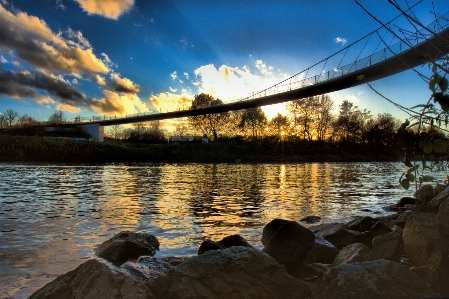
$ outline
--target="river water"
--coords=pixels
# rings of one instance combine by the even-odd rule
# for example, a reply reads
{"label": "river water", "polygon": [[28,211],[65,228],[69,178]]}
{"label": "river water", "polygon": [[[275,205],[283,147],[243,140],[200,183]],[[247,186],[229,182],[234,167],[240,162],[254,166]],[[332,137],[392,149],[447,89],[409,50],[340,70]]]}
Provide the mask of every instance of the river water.
{"label": "river water", "polygon": [[124,229],[156,235],[162,246],[156,257],[175,255],[180,256],[194,255],[202,241],[206,239],[218,240],[232,234],[239,233],[257,248],[261,248],[260,240],[263,226],[275,217],[296,221],[311,215],[322,217],[322,223],[345,221],[361,215],[379,216],[387,213],[381,207],[394,203],[402,196],[410,196],[414,192],[410,190],[403,190],[398,184],[398,180],[405,167],[398,163],[309,163],[287,164],[108,164],[96,165],[0,163],[0,297],[25,298],[42,286],[94,256],[93,248]]}

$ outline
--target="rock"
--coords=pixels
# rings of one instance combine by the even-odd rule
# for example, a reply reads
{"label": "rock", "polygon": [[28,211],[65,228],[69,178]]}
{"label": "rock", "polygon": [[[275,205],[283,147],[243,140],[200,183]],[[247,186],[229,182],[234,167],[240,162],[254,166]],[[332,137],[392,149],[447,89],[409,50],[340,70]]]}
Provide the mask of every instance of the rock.
{"label": "rock", "polygon": [[229,236],[228,236],[224,238],[220,241],[218,243],[222,245],[226,248],[229,248],[235,246],[241,246],[248,247],[252,248],[253,246],[248,243],[243,237],[237,234]]}
{"label": "rock", "polygon": [[288,272],[291,276],[306,282],[314,281],[315,280],[322,276],[327,270],[323,270],[322,268],[318,267],[316,267],[312,264],[308,265],[303,265],[297,268],[292,272]]}
{"label": "rock", "polygon": [[373,225],[370,229],[373,238],[386,234],[392,231],[391,230],[391,229],[386,226],[379,221]]}
{"label": "rock", "polygon": [[372,226],[379,222],[379,220],[375,219],[372,217],[367,216],[365,217],[360,217],[350,222],[346,225],[346,228],[351,230],[354,231],[361,232],[370,231]]}
{"label": "rock", "polygon": [[331,243],[339,249],[351,244],[356,243],[361,243],[367,246],[371,246],[372,236],[371,232],[363,232],[363,233],[347,229],[344,224],[333,224],[335,225],[324,226],[320,229],[315,228],[317,234],[322,236]]}
{"label": "rock", "polygon": [[131,299],[151,299],[155,298],[147,286],[123,274],[112,269],[107,265],[93,259],[82,264],[75,269],[59,277],[31,295],[29,299],[57,299],[61,298],[68,299],[96,299],[100,298]]}
{"label": "rock", "polygon": [[425,206],[420,209],[421,212],[432,213],[437,213],[439,210],[439,206],[445,201],[449,198],[449,190],[446,188],[445,190],[436,196],[431,200]]}
{"label": "rock", "polygon": [[429,201],[435,197],[434,191],[432,186],[430,185],[422,185],[414,194],[414,196],[417,200],[416,204],[421,204],[429,202]]}
{"label": "rock", "polygon": [[120,266],[120,272],[121,272],[137,281],[142,282],[162,276],[166,274],[172,267],[170,264],[152,257],[143,256],[138,259],[137,263],[131,262],[127,262]]}
{"label": "rock", "polygon": [[401,255],[402,251],[402,236],[398,233],[393,231],[386,234],[376,237],[372,240],[373,250],[374,255],[379,259],[386,259],[391,260],[398,261]]}
{"label": "rock", "polygon": [[328,264],[332,263],[332,262],[339,251],[334,245],[329,242],[323,237],[319,235],[315,235],[315,242],[313,246],[309,252],[306,259],[304,263],[305,265],[315,263],[319,263]]}
{"label": "rock", "polygon": [[263,251],[275,259],[278,263],[283,264],[294,262],[297,264],[302,262],[307,256],[307,254],[314,244],[315,240],[314,234],[308,229],[302,226],[298,223],[294,221],[288,221],[278,229],[268,242],[263,249]]}
{"label": "rock", "polygon": [[189,257],[180,257],[168,256],[170,257],[165,257],[158,259],[169,264],[174,267],[187,261],[191,258]]}
{"label": "rock", "polygon": [[382,209],[388,212],[393,212],[398,210],[395,204],[393,204],[391,205],[383,206]]}
{"label": "rock", "polygon": [[360,243],[355,243],[347,246],[340,250],[340,251],[331,264],[334,266],[338,266],[343,264],[359,262],[363,262],[373,260],[377,259],[376,258],[372,251],[366,246]]}
{"label": "rock", "polygon": [[412,197],[403,197],[399,199],[399,200],[396,204],[396,208],[401,208],[405,206],[406,204],[410,204],[415,205],[416,203],[416,198]]}
{"label": "rock", "polygon": [[445,236],[449,236],[449,200],[447,200],[440,204],[438,214],[437,212],[436,221],[436,225],[437,223],[439,233]]}
{"label": "rock", "polygon": [[449,281],[449,238],[440,234],[436,221],[436,215],[432,213],[414,213],[408,220],[405,226],[403,234],[404,250],[413,265],[419,267],[425,267],[426,271],[425,280],[431,285],[432,289],[438,292],[445,297],[449,296],[449,286],[446,281]]}
{"label": "rock", "polygon": [[203,241],[198,250],[198,255],[204,254],[204,253],[208,251],[215,250],[225,249],[225,246],[222,245],[216,242],[210,240],[206,240],[204,241]]}
{"label": "rock", "polygon": [[308,224],[313,224],[321,221],[321,217],[315,216],[308,216],[306,217],[301,219],[301,220],[299,221],[304,222]]}
{"label": "rock", "polygon": [[274,219],[271,221],[263,228],[262,239],[261,241],[263,245],[266,245],[271,238],[277,231],[281,226],[288,222],[288,220],[280,219]]}
{"label": "rock", "polygon": [[280,265],[271,257],[257,249],[245,247],[233,247],[222,250],[210,251],[198,256],[193,257],[188,261],[175,267],[164,276],[152,280],[147,285],[158,298],[171,299],[186,298],[268,298],[309,298],[311,294],[311,289],[306,283],[294,278],[287,274],[284,267]]}
{"label": "rock", "polygon": [[438,195],[445,190],[448,186],[448,185],[441,184],[437,183],[434,188],[434,194],[437,195]]}
{"label": "rock", "polygon": [[419,277],[414,273],[398,264],[387,260],[376,260],[359,263],[344,264],[331,269],[323,275],[324,276],[311,284],[313,292],[312,298],[317,299],[361,299],[359,298],[368,299],[419,299],[423,298],[438,297],[437,293],[433,292],[425,282],[421,281]]}
{"label": "rock", "polygon": [[95,250],[95,254],[99,257],[103,258],[119,266],[127,261],[136,260],[141,256],[153,256],[156,250],[159,250],[159,243],[156,237],[145,233],[136,233],[128,231],[124,231],[119,233],[103,243],[97,248]]}
{"label": "rock", "polygon": [[414,213],[408,220],[405,226],[403,234],[404,249],[411,262],[416,266],[425,266],[431,258],[434,253],[439,252],[444,252],[449,250],[449,240],[440,234],[435,220],[437,215],[430,213]]}

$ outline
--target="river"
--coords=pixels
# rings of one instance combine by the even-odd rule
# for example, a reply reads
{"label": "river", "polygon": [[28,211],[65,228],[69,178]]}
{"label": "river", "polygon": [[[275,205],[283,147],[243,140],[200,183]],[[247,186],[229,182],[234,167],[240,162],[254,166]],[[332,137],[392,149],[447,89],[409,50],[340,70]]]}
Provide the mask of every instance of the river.
{"label": "river", "polygon": [[387,213],[381,207],[395,203],[401,196],[411,196],[414,191],[402,189],[397,182],[405,166],[398,163],[318,163],[272,164],[109,164],[96,165],[0,163],[0,297],[25,298],[42,286],[94,256],[93,248],[120,231],[128,230],[153,234],[160,240],[161,248],[156,257],[175,255],[180,256],[195,255],[201,242],[206,239],[219,240],[224,237],[236,233],[240,234],[256,247],[261,248],[260,239],[263,226],[275,217],[298,221],[304,217],[312,215],[322,217],[322,223],[346,221],[360,215],[380,216]]}

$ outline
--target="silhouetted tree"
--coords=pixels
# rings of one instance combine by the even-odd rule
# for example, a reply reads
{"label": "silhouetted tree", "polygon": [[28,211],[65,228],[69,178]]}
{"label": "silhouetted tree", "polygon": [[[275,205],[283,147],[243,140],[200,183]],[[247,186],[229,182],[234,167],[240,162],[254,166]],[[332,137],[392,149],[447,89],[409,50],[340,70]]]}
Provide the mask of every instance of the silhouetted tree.
{"label": "silhouetted tree", "polygon": [[13,123],[15,122],[18,117],[18,112],[14,110],[10,109],[8,109],[4,115],[5,119],[11,129]]}
{"label": "silhouetted tree", "polygon": [[318,97],[318,103],[316,112],[317,118],[316,124],[317,140],[322,141],[326,140],[330,134],[328,133],[332,127],[333,116],[331,112],[334,104],[329,95],[322,95]]}
{"label": "silhouetted tree", "polygon": [[57,125],[62,124],[67,122],[64,112],[60,110],[56,111],[49,117],[48,122],[50,124]]}
{"label": "silhouetted tree", "polygon": [[242,113],[241,121],[239,125],[240,127],[245,129],[249,128],[251,130],[253,139],[254,138],[260,136],[267,124],[267,117],[264,111],[259,107],[254,107],[256,108],[251,108],[244,110],[243,115]]}
{"label": "silhouetted tree", "polygon": [[311,141],[313,138],[313,131],[315,130],[316,126],[317,117],[318,97],[309,97],[297,100],[287,103],[286,108],[292,116],[293,123],[292,125],[298,136],[305,140]]}
{"label": "silhouetted tree", "polygon": [[280,138],[284,135],[289,133],[290,129],[290,121],[288,117],[283,115],[279,112],[274,118],[270,120],[268,127],[269,127],[269,131],[271,135],[274,135]]}
{"label": "silhouetted tree", "polygon": [[[218,137],[218,131],[224,126],[225,126],[229,118],[229,113],[225,112],[226,113],[219,113],[203,115],[189,117],[189,122],[195,130],[200,130],[203,134],[208,135],[212,135],[215,141]],[[195,96],[190,109],[206,108],[207,107],[222,105],[224,103],[219,99],[215,99],[209,94],[202,93]]]}

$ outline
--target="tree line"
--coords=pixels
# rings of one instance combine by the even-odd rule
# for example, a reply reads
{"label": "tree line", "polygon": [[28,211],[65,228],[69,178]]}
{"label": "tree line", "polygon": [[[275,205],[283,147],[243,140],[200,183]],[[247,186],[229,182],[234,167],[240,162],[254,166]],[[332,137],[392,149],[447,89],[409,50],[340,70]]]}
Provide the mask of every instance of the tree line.
{"label": "tree line", "polygon": [[[401,121],[387,113],[382,113],[375,116],[365,109],[363,110],[346,100],[339,107],[338,113],[333,113],[334,103],[329,95],[319,95],[291,101],[286,104],[287,115],[278,114],[270,120],[261,107],[228,112],[188,117],[186,122],[179,122],[174,129],[168,131],[163,122],[159,121],[134,123],[130,126],[115,125],[108,128],[106,136],[115,139],[149,143],[159,143],[166,142],[169,136],[205,136],[215,141],[226,141],[233,140],[242,142],[260,140],[267,140],[273,142],[309,142],[332,143],[337,142],[343,144],[367,143],[375,145],[392,145],[398,130],[401,126]],[[0,128],[5,129],[35,126],[42,123],[27,114],[20,115],[15,111],[10,109],[0,115]],[[222,105],[223,101],[206,93],[202,93],[194,96],[190,109],[194,109]],[[51,125],[58,125],[68,123],[63,111],[55,111],[44,124]]]}

